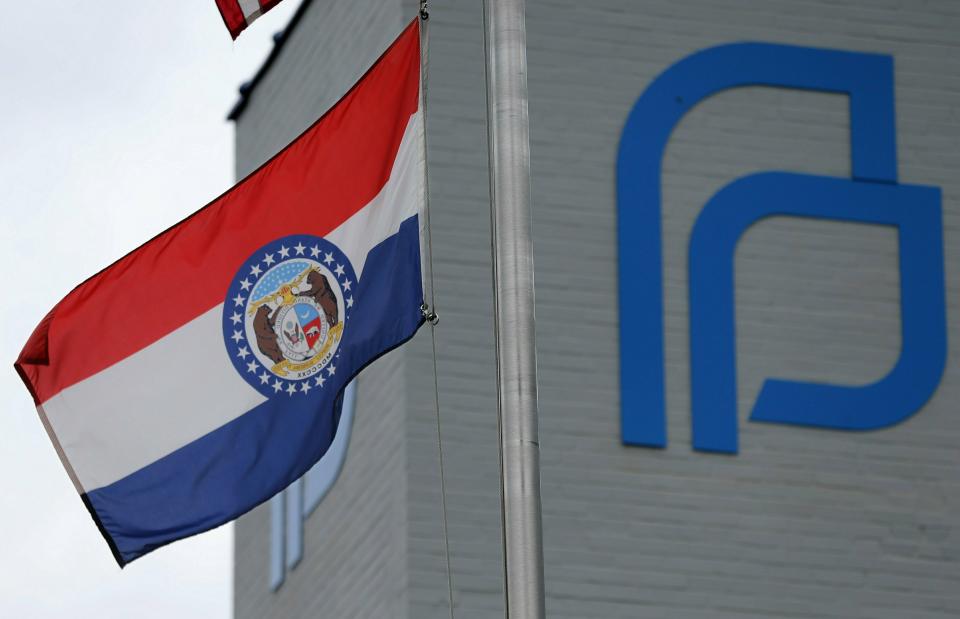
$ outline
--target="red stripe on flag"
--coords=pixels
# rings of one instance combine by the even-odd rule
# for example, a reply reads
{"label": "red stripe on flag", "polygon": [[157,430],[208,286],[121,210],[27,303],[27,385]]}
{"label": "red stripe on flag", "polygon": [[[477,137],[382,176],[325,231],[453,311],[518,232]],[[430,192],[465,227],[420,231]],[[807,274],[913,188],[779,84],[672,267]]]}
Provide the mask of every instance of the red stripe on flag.
{"label": "red stripe on flag", "polygon": [[299,232],[323,237],[369,202],[387,182],[408,121],[418,106],[420,59],[418,25],[414,20],[363,78],[331,109],[281,152],[223,195],[78,286],[61,301],[35,330],[15,365],[39,405],[63,389],[117,363],[224,301],[227,288],[238,268],[255,250],[274,239]]}
{"label": "red stripe on flag", "polygon": [[215,0],[225,24],[233,39],[236,39],[239,35],[247,26],[245,19],[238,0]]}

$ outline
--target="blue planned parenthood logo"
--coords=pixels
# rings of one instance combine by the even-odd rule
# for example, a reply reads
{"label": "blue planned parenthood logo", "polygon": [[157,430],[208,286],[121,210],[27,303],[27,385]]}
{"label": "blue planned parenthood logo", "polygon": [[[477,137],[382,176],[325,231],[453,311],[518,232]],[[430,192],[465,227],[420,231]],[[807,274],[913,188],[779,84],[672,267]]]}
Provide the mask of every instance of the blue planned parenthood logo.
{"label": "blue planned parenthood logo", "polygon": [[338,247],[325,239],[310,235],[291,235],[274,241],[260,248],[240,268],[229,288],[224,305],[222,322],[226,349],[236,369],[249,383],[266,396],[302,397],[324,388],[328,379],[336,373],[340,344],[355,304],[353,295],[356,279],[352,264]]}
{"label": "blue planned parenthood logo", "polygon": [[849,98],[851,177],[836,177],[768,170],[737,178],[710,198],[696,220],[689,241],[688,278],[692,444],[696,450],[736,453],[739,449],[734,281],[734,256],[739,239],[754,222],[773,216],[795,216],[893,227],[898,231],[902,346],[899,358],[887,375],[868,385],[829,384],[774,377],[767,378],[749,416],[752,421],[856,431],[872,430],[897,424],[920,410],[938,388],[947,360],[947,338],[941,197],[940,188],[902,183],[898,177],[893,56],[888,55],[763,43],[733,43],[699,51],[670,66],[649,85],[632,108],[621,136],[617,166],[622,441],[627,445],[666,447],[666,423],[663,248],[661,233],[661,166],[672,132],[688,111],[711,96],[735,88],[759,86],[845,94]]}

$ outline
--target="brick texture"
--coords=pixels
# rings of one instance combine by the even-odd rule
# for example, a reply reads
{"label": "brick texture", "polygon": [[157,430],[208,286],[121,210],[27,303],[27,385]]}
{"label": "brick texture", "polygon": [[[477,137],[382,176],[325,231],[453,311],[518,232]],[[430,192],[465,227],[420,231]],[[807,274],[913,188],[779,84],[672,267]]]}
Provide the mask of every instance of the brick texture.
{"label": "brick texture", "polygon": [[[693,51],[731,41],[752,40],[893,54],[896,63],[897,131],[901,182],[942,186],[949,328],[958,325],[960,254],[960,4],[951,1],[827,0],[527,0],[544,523],[549,617],[650,618],[942,619],[960,616],[960,442],[958,338],[950,339],[947,368],[938,391],[921,412],[893,428],[867,433],[834,432],[747,422],[754,399],[767,376],[863,385],[885,375],[900,352],[898,250],[895,231],[883,227],[786,218],[767,219],[750,229],[738,246],[736,262],[740,453],[733,457],[695,453],[690,449],[686,257],[691,226],[709,196],[738,176],[774,169],[849,177],[848,106],[843,96],[756,87],[724,92],[699,105],[678,125],[667,150],[662,178],[669,446],[661,451],[622,446],[619,439],[619,352],[617,296],[615,160],[622,123],[639,95],[659,72]],[[436,333],[457,618],[503,617],[481,2],[471,0],[432,2],[428,132],[437,304],[442,319]],[[424,330],[414,341],[374,365],[361,378],[356,430],[343,477],[306,526],[306,557],[276,595],[268,587],[268,514],[263,508],[240,520],[236,530],[236,617],[446,617],[446,581],[443,567],[430,332]],[[300,131],[351,83],[416,11],[413,0],[315,2],[236,126],[238,174],[250,169]]]}

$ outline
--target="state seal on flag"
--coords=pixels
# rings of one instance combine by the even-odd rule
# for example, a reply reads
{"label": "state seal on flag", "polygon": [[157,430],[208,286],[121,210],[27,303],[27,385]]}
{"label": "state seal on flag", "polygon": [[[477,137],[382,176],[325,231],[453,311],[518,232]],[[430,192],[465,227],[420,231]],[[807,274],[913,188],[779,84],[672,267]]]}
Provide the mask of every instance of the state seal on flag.
{"label": "state seal on flag", "polygon": [[249,384],[268,397],[283,394],[291,397],[322,389],[329,378],[335,375],[340,343],[355,304],[353,292],[357,280],[351,263],[337,246],[323,238],[309,235],[292,235],[274,241],[260,248],[241,266],[231,284],[223,308],[223,331],[227,352],[237,370]]}

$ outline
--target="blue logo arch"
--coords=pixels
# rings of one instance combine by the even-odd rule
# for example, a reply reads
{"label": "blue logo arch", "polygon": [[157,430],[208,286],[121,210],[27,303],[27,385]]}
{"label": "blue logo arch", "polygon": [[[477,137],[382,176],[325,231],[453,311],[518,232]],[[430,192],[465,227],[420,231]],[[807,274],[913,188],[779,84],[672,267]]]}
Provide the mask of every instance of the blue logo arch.
{"label": "blue logo arch", "polygon": [[773,215],[794,215],[896,227],[900,244],[902,351],[890,374],[867,386],[851,386],[767,379],[750,415],[751,420],[852,430],[869,430],[894,424],[917,412],[935,392],[946,364],[946,328],[940,188],[900,184],[897,178],[893,59],[885,55],[759,43],[737,43],[706,49],[680,60],[657,77],[634,105],[622,133],[617,162],[617,183],[622,441],[627,445],[666,446],[661,215],[661,163],[672,131],[690,109],[719,91],[746,86],[767,86],[847,94],[849,98],[852,179],[767,171],[737,179],[711,197],[694,225],[689,248],[690,349],[693,448],[700,450],[733,453],[738,450],[733,283],[733,260],[736,243],[750,225]]}

